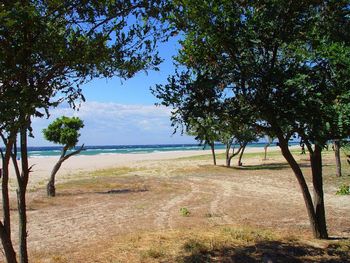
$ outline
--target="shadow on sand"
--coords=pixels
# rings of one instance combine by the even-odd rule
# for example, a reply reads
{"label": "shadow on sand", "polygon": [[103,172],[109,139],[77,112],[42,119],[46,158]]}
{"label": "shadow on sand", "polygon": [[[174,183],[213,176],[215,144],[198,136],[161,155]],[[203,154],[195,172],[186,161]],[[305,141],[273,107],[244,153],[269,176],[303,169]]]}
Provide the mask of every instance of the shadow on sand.
{"label": "shadow on sand", "polygon": [[208,262],[259,263],[257,262],[270,263],[298,263],[304,262],[309,263],[314,262],[321,263],[332,263],[341,262],[346,263],[350,262],[349,250],[343,250],[339,248],[339,245],[333,244],[324,249],[322,248],[316,248],[308,245],[290,244],[277,241],[263,241],[249,246],[227,247],[220,247],[219,249],[207,250],[197,244],[197,249],[186,252],[191,252],[190,255],[180,256],[177,261],[185,263]]}
{"label": "shadow on sand", "polygon": [[119,194],[132,193],[145,192],[149,190],[146,189],[111,189],[113,190],[109,190],[104,192],[96,192],[99,194]]}
{"label": "shadow on sand", "polygon": [[277,170],[288,169],[291,167],[286,163],[272,163],[270,164],[250,165],[246,165],[238,167],[232,167],[233,169],[242,170]]}

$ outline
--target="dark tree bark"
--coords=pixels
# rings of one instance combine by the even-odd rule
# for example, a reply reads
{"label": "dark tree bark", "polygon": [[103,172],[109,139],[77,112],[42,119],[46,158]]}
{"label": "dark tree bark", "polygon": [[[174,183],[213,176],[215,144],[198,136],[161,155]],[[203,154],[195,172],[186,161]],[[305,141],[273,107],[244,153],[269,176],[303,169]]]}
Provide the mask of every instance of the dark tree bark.
{"label": "dark tree bark", "polygon": [[235,147],[232,147],[232,153],[230,154],[231,147],[232,145],[232,141],[231,141],[226,144],[226,165],[227,167],[231,167],[231,162],[233,158],[234,157],[240,153],[243,147],[242,144],[240,146],[236,152],[235,151]]}
{"label": "dark tree bark", "polygon": [[312,170],[312,179],[314,191],[313,202],[314,200],[314,207],[315,211],[319,234],[318,238],[328,238],[325,212],[324,197],[323,187],[322,166],[322,158],[321,154],[322,150],[322,147],[318,145],[315,145],[315,149],[310,155],[311,164]]}
{"label": "dark tree bark", "polygon": [[216,161],[215,148],[215,144],[213,143],[209,143],[210,145],[211,150],[213,159],[213,164],[216,165]]}
{"label": "dark tree bark", "polygon": [[231,140],[227,142],[226,145],[225,153],[226,159],[226,166],[229,167],[230,167],[230,163],[232,158],[230,158],[230,150],[232,145],[232,141]]}
{"label": "dark tree bark", "polygon": [[342,175],[341,166],[340,149],[340,141],[338,140],[334,140],[334,150],[335,154],[336,168],[336,175],[337,177],[341,177]]}
{"label": "dark tree bark", "polygon": [[27,236],[27,225],[26,202],[26,193],[29,177],[30,172],[32,167],[29,167],[28,159],[27,138],[27,129],[30,119],[23,123],[27,123],[27,125],[23,125],[20,129],[20,145],[21,157],[20,161],[21,167],[21,171],[17,161],[17,154],[16,150],[12,155],[12,159],[17,179],[18,187],[16,192],[17,194],[17,203],[19,219],[19,262],[24,263],[28,263]]}
{"label": "dark tree bark", "polygon": [[247,143],[243,143],[243,146],[239,156],[238,162],[238,166],[242,166],[243,165],[242,162],[242,158],[246,147]]}
{"label": "dark tree bark", "polygon": [[21,161],[22,171],[21,175],[17,174],[18,182],[17,196],[19,219],[19,258],[21,263],[28,263],[27,242],[27,225],[26,202],[26,192],[29,176],[30,170],[28,162],[27,137],[27,126],[21,127],[20,133],[21,155]]}
{"label": "dark tree bark", "polygon": [[55,177],[63,162],[72,156],[79,154],[83,149],[84,151],[84,145],[82,145],[79,149],[67,155],[66,154],[68,148],[66,145],[62,150],[61,156],[53,168],[52,172],[51,173],[49,181],[47,185],[47,195],[50,197],[55,197],[56,193],[55,182]]}
{"label": "dark tree bark", "polygon": [[8,263],[17,263],[16,254],[13,245],[11,237],[10,214],[10,206],[8,189],[9,171],[9,163],[10,161],[12,148],[14,141],[13,137],[10,134],[10,137],[7,141],[2,135],[6,150],[4,155],[1,150],[2,162],[2,169],[0,169],[1,173],[0,173],[2,181],[2,204],[3,218],[3,222],[0,221],[0,236],[6,259]]}
{"label": "dark tree bark", "polygon": [[[314,203],[313,203],[311,195],[305,179],[300,167],[294,158],[289,149],[288,144],[288,139],[285,139],[283,135],[278,134],[279,143],[282,153],[284,157],[287,161],[292,169],[296,177],[300,187],[303,196],[311,227],[312,231],[314,237],[320,239],[324,239],[328,238],[324,213],[323,191],[322,186],[322,171],[321,152],[318,146],[314,148],[316,148],[316,154],[312,156],[312,167],[313,181],[314,187],[316,187],[314,195],[315,199]],[[313,153],[312,149],[308,149],[312,151],[311,152]]]}
{"label": "dark tree bark", "polygon": [[6,259],[7,263],[17,263],[16,254],[14,250],[11,238],[11,235],[5,230],[4,226],[0,221],[0,236]]}

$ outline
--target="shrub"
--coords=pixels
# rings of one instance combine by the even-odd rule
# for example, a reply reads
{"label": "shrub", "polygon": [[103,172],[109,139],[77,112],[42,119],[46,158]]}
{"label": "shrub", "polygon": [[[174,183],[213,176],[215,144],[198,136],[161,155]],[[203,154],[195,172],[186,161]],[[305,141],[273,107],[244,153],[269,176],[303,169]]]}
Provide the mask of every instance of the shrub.
{"label": "shrub", "polygon": [[339,189],[336,193],[338,195],[350,195],[350,185],[342,184]]}
{"label": "shrub", "polygon": [[188,217],[190,215],[190,211],[185,207],[181,207],[183,208],[180,208],[180,214],[185,217]]}

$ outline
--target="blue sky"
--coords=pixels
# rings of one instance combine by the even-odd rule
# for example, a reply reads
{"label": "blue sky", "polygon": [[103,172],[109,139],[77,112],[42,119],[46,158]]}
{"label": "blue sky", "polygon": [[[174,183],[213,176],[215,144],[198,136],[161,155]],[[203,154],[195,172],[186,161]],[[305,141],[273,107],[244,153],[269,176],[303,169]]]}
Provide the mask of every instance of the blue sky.
{"label": "blue sky", "polygon": [[118,78],[108,79],[97,79],[83,86],[83,93],[87,101],[81,107],[79,111],[74,111],[65,104],[60,105],[58,108],[50,110],[51,115],[49,119],[33,119],[34,138],[29,139],[29,146],[47,146],[52,144],[44,139],[42,135],[42,129],[47,127],[54,119],[63,115],[68,116],[78,116],[84,121],[85,127],[82,129],[79,143],[85,143],[85,145],[128,145],[151,144],[172,144],[197,143],[192,137],[178,134],[173,135],[173,129],[170,124],[170,110],[163,107],[157,107],[153,104],[158,100],[150,93],[150,87],[156,84],[165,83],[168,76],[174,72],[174,67],[172,61],[172,56],[175,55],[178,45],[176,39],[161,45],[159,49],[160,55],[164,60],[160,67],[160,71],[139,72],[136,76],[128,80],[122,80]]}

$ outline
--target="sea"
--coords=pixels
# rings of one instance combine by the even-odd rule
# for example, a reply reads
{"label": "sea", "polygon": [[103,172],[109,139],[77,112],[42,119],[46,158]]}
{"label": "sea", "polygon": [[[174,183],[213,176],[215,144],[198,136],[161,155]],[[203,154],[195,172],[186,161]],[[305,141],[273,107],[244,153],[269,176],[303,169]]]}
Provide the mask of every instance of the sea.
{"label": "sea", "polygon": [[[194,144],[163,144],[159,145],[117,145],[95,146],[84,146],[85,150],[80,153],[80,155],[105,155],[118,153],[119,154],[137,154],[144,153],[163,152],[174,151],[207,150],[211,148],[207,147],[203,147],[202,145]],[[49,146],[47,147],[28,147],[29,155],[31,157],[37,157],[60,156],[62,147],[58,146]],[[246,147],[264,147],[267,143],[251,143]],[[226,147],[222,144],[217,144],[214,149],[223,149]]]}

